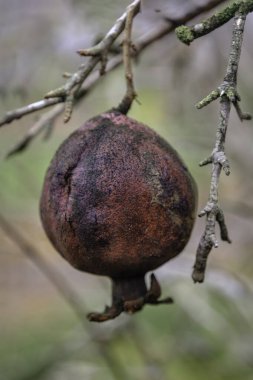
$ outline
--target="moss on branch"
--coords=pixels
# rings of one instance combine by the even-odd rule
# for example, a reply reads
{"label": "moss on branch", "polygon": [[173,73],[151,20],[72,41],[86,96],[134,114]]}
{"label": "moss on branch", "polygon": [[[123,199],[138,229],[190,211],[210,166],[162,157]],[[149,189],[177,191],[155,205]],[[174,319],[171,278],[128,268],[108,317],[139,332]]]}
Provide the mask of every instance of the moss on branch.
{"label": "moss on branch", "polygon": [[236,1],[225,8],[206,19],[192,26],[187,26],[183,25],[176,28],[175,32],[180,41],[188,45],[196,39],[205,35],[209,33],[218,28],[226,23],[235,16],[236,12],[238,11],[242,13],[247,14],[253,11],[253,0],[245,0],[243,1]]}

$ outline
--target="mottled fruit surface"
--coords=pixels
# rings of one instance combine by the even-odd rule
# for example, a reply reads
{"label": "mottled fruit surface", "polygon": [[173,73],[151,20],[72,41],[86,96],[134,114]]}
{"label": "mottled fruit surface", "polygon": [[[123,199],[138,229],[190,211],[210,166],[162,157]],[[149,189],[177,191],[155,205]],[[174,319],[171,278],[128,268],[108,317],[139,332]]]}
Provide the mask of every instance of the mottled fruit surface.
{"label": "mottled fruit surface", "polygon": [[196,186],[190,174],[174,149],[164,140],[148,127],[118,112],[111,111],[92,118],[76,131],[60,146],[51,163],[45,179],[41,200],[41,218],[48,237],[60,254],[77,269],[114,278],[138,277],[156,268],[180,253],[188,241],[194,223],[196,203]]}

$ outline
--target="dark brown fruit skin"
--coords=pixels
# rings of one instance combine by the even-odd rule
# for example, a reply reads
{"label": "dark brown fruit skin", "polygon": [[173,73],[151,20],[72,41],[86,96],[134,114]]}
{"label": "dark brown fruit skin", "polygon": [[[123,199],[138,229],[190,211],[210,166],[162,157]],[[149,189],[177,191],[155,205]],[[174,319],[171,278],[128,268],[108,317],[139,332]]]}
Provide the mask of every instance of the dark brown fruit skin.
{"label": "dark brown fruit skin", "polygon": [[76,131],[60,146],[51,163],[46,176],[40,204],[42,222],[49,239],[65,259],[77,269],[96,274],[109,276],[113,278],[126,278],[139,277],[163,264],[180,253],[188,241],[194,223],[197,197],[195,182],[176,152],[169,144],[148,127],[118,112],[111,111],[92,118]]}

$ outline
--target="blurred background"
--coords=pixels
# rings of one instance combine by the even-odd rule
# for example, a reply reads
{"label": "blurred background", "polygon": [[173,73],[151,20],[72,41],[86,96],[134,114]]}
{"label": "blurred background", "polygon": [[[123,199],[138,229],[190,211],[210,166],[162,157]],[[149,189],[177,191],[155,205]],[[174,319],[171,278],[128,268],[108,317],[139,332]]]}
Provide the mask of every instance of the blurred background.
{"label": "blurred background", "polygon": [[[126,379],[213,380],[253,380],[253,189],[253,130],[251,121],[241,124],[232,109],[226,149],[232,168],[230,177],[221,176],[219,195],[232,241],[231,245],[221,242],[219,248],[210,253],[205,284],[195,286],[190,278],[197,246],[204,227],[204,219],[197,220],[190,242],[180,256],[156,271],[165,295],[170,295],[176,300],[173,306],[147,307],[132,317],[122,315],[114,321],[94,326],[79,315],[92,310],[102,311],[105,304],[110,303],[110,280],[75,271],[57,254],[47,239],[41,225],[38,208],[41,189],[45,172],[56,149],[70,133],[87,119],[117,104],[125,90],[122,67],[104,77],[100,83],[75,109],[71,121],[65,126],[60,115],[50,137],[41,135],[21,154],[0,162],[0,213],[31,247],[22,247],[0,227],[0,380]],[[199,111],[193,105],[221,83],[225,72],[231,39],[232,22],[210,34],[197,40],[189,48],[180,43],[173,33],[151,45],[134,66],[136,87],[141,105],[135,103],[129,115],[155,129],[178,150],[195,178],[199,191],[199,210],[206,204],[209,191],[210,167],[199,168],[198,163],[210,154],[214,144],[219,105],[218,101]],[[46,92],[63,84],[62,72],[75,72],[82,60],[74,51],[90,46],[98,35],[105,34],[116,18],[122,14],[130,0],[81,1],[77,0],[0,0],[0,111],[2,116],[8,110],[19,107],[42,98]],[[142,13],[135,20],[134,33],[137,37],[163,24],[163,16],[176,17],[206,0],[156,1],[144,0]],[[238,80],[243,110],[253,113],[253,78],[252,74],[253,52],[253,16],[248,15]],[[38,118],[39,112],[1,128],[0,150],[1,158],[18,141]],[[25,254],[33,249],[51,268],[61,292]],[[74,294],[65,295],[70,286]]]}

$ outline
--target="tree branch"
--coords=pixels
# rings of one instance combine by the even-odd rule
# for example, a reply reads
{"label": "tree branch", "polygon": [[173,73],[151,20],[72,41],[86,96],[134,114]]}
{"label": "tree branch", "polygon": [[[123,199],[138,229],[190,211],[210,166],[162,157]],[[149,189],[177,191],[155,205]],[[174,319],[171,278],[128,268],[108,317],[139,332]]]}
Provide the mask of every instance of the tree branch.
{"label": "tree branch", "polygon": [[82,56],[88,56],[92,57],[87,64],[83,64],[79,67],[78,71],[69,78],[65,85],[49,92],[45,97],[47,98],[62,97],[65,99],[65,103],[64,122],[68,122],[71,116],[75,99],[84,81],[93,70],[98,63],[101,62],[100,76],[105,73],[109,49],[117,38],[123,31],[128,19],[130,21],[127,29],[131,31],[132,21],[135,16],[140,10],[140,4],[141,0],[134,0],[127,8],[126,12],[120,17],[102,40],[96,45],[88,49],[79,50],[78,53]]}
{"label": "tree branch", "polygon": [[[211,184],[210,188],[209,197],[207,204],[198,216],[206,216],[206,224],[205,229],[200,241],[197,251],[196,259],[192,276],[194,282],[203,282],[204,280],[207,259],[210,252],[213,247],[218,248],[218,241],[216,237],[215,228],[217,222],[220,228],[221,239],[231,244],[226,225],[223,212],[218,203],[218,188],[221,169],[223,169],[226,175],[230,175],[230,166],[225,154],[225,142],[230,112],[232,103],[238,109],[238,102],[240,98],[237,92],[237,75],[243,37],[244,28],[247,12],[243,4],[236,12],[234,19],[231,48],[226,73],[223,82],[220,87],[199,103],[196,107],[200,108],[208,104],[213,100],[220,97],[220,103],[219,122],[216,134],[216,140],[214,149],[210,157],[201,162],[200,166],[212,164]],[[240,120],[249,119],[250,115],[244,114],[240,111]]]}
{"label": "tree branch", "polygon": [[8,158],[12,156],[25,150],[32,140],[42,132],[45,128],[45,126],[49,125],[52,126],[52,125],[58,116],[62,111],[63,108],[61,104],[57,104],[56,107],[52,109],[48,112],[43,114],[34,124],[28,131],[20,140],[18,143],[17,143],[11,148],[9,150],[5,156],[5,158]]}
{"label": "tree branch", "polygon": [[[136,49],[133,44],[131,39],[133,19],[136,12],[136,8],[131,4],[127,9],[127,17],[125,25],[125,34],[123,42],[123,62],[125,70],[126,92],[120,104],[116,109],[122,113],[127,114],[133,102],[137,95],[135,90],[133,78],[132,65],[131,61],[132,51]],[[140,5],[139,3],[138,11],[140,11]]]}
{"label": "tree branch", "polygon": [[0,127],[10,123],[15,120],[19,119],[28,114],[33,113],[40,110],[56,104],[62,102],[62,98],[56,98],[52,99],[46,99],[40,100],[17,109],[10,111],[8,111],[5,115],[0,121]]}
{"label": "tree branch", "polygon": [[179,39],[184,43],[188,45],[196,39],[205,35],[209,33],[218,28],[226,23],[235,16],[236,12],[243,7],[245,14],[249,13],[253,11],[253,0],[242,0],[240,1],[236,1],[225,8],[222,11],[218,12],[205,20],[192,26],[187,26],[183,25],[178,27],[176,30],[176,34]]}
{"label": "tree branch", "polygon": [[[154,43],[174,31],[177,25],[183,24],[189,21],[203,13],[210,10],[226,1],[227,0],[209,0],[207,3],[201,6],[195,7],[176,20],[166,19],[168,21],[159,28],[155,28],[141,37],[139,37],[135,43],[135,58],[142,54],[145,49],[149,47]],[[46,114],[41,116],[42,120],[40,130],[33,137],[37,136],[50,121],[50,116],[53,120],[64,111],[64,104],[65,98],[64,96],[41,100],[18,109],[7,112],[5,116],[0,121],[0,127],[8,124],[15,120],[23,117],[28,114],[45,108],[60,103],[60,105],[56,106]],[[98,74],[93,72],[86,76],[85,85],[84,83],[74,98],[74,105],[80,102],[87,94],[91,90],[100,82],[101,77],[97,75]],[[31,136],[30,129],[27,134],[16,145],[16,152],[15,151],[15,145],[7,155],[12,154],[20,151],[19,146],[23,144],[27,147],[34,139],[29,137]],[[119,67],[122,63],[122,55],[118,55],[108,60],[107,67],[107,73]],[[108,42],[112,43],[115,41],[108,37],[107,42],[107,48],[112,47]],[[74,78],[74,74],[69,74],[65,76]],[[98,63],[100,58],[98,55],[92,58],[98,59]],[[124,27],[122,22],[121,27],[123,29],[117,29],[123,31]],[[43,126],[43,120],[47,120],[46,121]],[[39,120],[35,123],[40,123],[40,118]],[[126,20],[126,12],[124,16]],[[34,125],[30,128],[33,129]]]}

